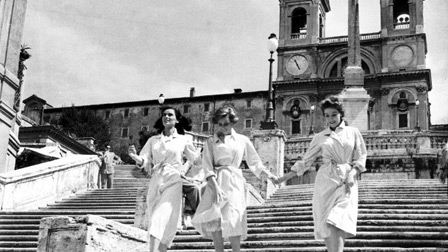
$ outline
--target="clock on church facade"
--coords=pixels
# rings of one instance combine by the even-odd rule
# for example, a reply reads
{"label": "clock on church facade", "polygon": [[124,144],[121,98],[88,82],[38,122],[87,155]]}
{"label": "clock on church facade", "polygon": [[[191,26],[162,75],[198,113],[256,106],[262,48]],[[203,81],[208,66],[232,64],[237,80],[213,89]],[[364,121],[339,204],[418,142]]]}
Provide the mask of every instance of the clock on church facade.
{"label": "clock on church facade", "polygon": [[[330,0],[280,0],[280,20],[277,68],[277,78],[273,83],[275,94],[275,119],[280,128],[292,137],[307,135],[311,126],[311,115],[314,120],[314,131],[318,132],[325,127],[321,113],[311,113],[311,106],[319,106],[319,101],[330,95],[338,95],[344,88],[344,76],[348,61],[348,36],[326,37],[326,15],[331,11]],[[380,0],[381,7],[381,31],[360,35],[360,44],[361,66],[364,72],[364,87],[371,98],[367,112],[369,130],[391,129],[396,130],[409,130],[414,128],[416,121],[416,101],[420,100],[419,111],[419,119],[423,130],[429,127],[429,112],[428,92],[432,88],[430,72],[425,66],[426,37],[423,31],[423,0]],[[299,104],[300,115],[290,113],[294,104]],[[408,104],[404,111],[403,104]]]}

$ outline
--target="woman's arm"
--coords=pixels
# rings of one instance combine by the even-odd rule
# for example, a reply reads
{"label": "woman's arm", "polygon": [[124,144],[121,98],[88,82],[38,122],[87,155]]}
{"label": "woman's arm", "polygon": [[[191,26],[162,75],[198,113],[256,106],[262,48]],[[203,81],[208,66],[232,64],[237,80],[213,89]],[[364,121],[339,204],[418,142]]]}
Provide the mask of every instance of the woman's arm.
{"label": "woman's arm", "polygon": [[321,144],[322,140],[320,134],[316,134],[313,138],[307,151],[304,156],[302,160],[297,161],[291,168],[291,171],[278,179],[279,184],[288,180],[296,176],[302,176],[306,171],[310,169],[311,166],[317,158],[321,153]]}

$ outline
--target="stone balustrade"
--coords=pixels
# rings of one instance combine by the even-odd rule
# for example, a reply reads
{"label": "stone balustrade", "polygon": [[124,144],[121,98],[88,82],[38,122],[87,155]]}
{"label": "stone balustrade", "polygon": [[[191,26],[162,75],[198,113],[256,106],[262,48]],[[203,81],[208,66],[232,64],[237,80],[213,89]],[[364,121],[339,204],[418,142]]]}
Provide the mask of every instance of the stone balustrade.
{"label": "stone balustrade", "polygon": [[[400,154],[409,156],[421,154],[427,154],[436,156],[437,154],[448,141],[448,133],[421,132],[405,131],[367,131],[362,133],[365,142],[369,157],[376,156],[387,156]],[[297,159],[305,154],[313,137],[302,137],[287,140],[285,144],[285,157],[288,159]]]}
{"label": "stone balustrade", "polygon": [[0,211],[29,210],[50,203],[80,191],[97,187],[98,172],[100,165],[99,158],[95,155],[75,155],[21,169],[0,174]]}

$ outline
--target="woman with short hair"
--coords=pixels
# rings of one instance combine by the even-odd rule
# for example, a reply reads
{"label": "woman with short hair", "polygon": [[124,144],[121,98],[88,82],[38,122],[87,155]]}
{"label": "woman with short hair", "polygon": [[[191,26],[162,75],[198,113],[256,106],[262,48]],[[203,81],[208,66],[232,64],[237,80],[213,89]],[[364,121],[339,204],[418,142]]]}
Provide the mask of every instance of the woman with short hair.
{"label": "woman with short hair", "polygon": [[213,239],[215,250],[219,252],[224,251],[223,240],[229,240],[231,244],[233,252],[240,252],[240,241],[246,239],[247,235],[246,205],[245,198],[245,180],[240,167],[243,157],[250,169],[258,178],[263,172],[271,179],[278,179],[265,168],[252,143],[246,136],[236,133],[232,126],[239,120],[234,109],[230,107],[221,107],[214,114],[213,121],[218,127],[217,132],[207,140],[204,146],[202,164],[207,182],[206,188],[199,205],[196,214],[192,220],[193,225],[204,237]]}
{"label": "woman with short hair", "polygon": [[314,188],[313,201],[314,235],[317,240],[324,239],[328,252],[342,252],[344,247],[345,239],[356,235],[356,228],[358,212],[358,188],[356,177],[362,172],[366,171],[365,165],[367,154],[366,147],[362,136],[358,129],[347,125],[343,119],[344,111],[341,103],[337,97],[333,96],[323,100],[320,104],[321,109],[328,127],[324,130],[314,136],[307,151],[302,160],[296,162],[289,173],[278,179],[277,183],[281,183],[295,176],[300,176],[311,167],[317,157],[322,156],[323,165],[319,169],[316,176]]}

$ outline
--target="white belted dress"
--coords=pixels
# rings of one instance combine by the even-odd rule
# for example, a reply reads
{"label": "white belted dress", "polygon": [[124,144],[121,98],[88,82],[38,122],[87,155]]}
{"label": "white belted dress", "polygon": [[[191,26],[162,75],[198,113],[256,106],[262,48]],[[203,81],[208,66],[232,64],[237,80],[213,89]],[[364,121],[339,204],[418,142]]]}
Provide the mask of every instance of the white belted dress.
{"label": "white belted dress", "polygon": [[146,219],[148,220],[148,234],[153,236],[169,247],[173,240],[177,230],[177,225],[180,217],[180,213],[182,202],[182,183],[180,170],[182,165],[183,153],[190,162],[197,162],[200,158],[200,153],[193,144],[190,137],[184,135],[180,135],[176,132],[172,136],[168,137],[162,134],[151,137],[142,149],[139,155],[143,158],[143,167],[152,174],[148,186]]}
{"label": "white belted dress", "polygon": [[212,239],[212,232],[221,230],[223,238],[227,241],[229,237],[240,236],[242,241],[247,238],[246,202],[245,199],[245,181],[240,166],[244,158],[250,170],[258,177],[265,168],[254,147],[250,140],[245,136],[237,133],[231,128],[231,135],[226,135],[223,143],[216,134],[207,140],[203,149],[203,154],[202,165],[205,172],[205,177],[216,176],[217,183],[226,195],[226,200],[218,203],[214,192],[211,186],[207,185],[195,215],[192,221],[193,226],[205,238]]}
{"label": "white belted dress", "polygon": [[351,237],[356,235],[356,231],[358,211],[358,184],[355,180],[355,185],[350,188],[345,183],[348,173],[351,169],[356,167],[360,172],[364,172],[367,154],[365,144],[362,136],[357,128],[347,126],[343,123],[333,131],[328,128],[314,136],[306,153],[302,160],[296,162],[290,170],[297,172],[297,176],[301,176],[305,171],[309,169],[318,156],[322,156],[323,163],[318,170],[315,181],[313,199],[314,234],[316,239],[319,240],[329,237],[331,232],[329,226],[332,225],[342,230],[346,233],[346,238]]}

